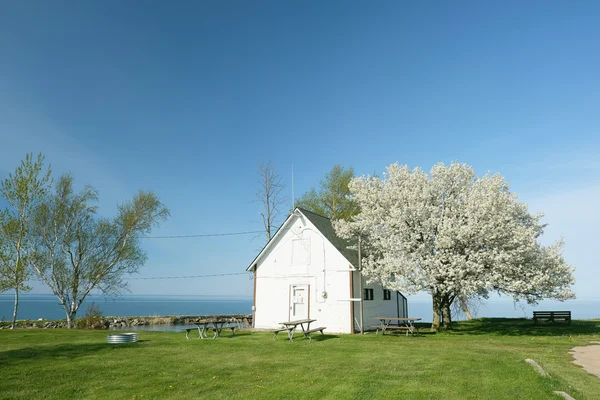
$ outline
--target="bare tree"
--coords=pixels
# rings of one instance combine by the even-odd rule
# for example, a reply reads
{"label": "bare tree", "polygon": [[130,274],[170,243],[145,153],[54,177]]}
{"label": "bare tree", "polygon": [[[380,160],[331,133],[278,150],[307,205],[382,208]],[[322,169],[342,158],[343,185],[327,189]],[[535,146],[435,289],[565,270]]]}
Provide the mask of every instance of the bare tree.
{"label": "bare tree", "polygon": [[262,205],[261,215],[267,241],[271,239],[274,233],[275,222],[284,212],[285,199],[282,195],[282,192],[285,187],[280,176],[270,159],[267,163],[261,162],[259,166],[258,174],[259,178],[258,182],[259,186],[256,192],[256,201]]}

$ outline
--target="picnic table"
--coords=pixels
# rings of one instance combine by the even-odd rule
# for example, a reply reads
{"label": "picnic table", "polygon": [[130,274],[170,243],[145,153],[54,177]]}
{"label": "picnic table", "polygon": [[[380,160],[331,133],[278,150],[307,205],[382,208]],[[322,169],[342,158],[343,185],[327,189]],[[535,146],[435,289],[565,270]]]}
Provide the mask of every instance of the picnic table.
{"label": "picnic table", "polygon": [[[388,317],[380,317],[376,318],[381,322],[378,326],[374,326],[371,328],[376,328],[376,336],[381,329],[383,336],[386,331],[406,331],[406,335],[408,336],[408,334],[414,335],[416,330],[418,334],[418,328],[414,326],[414,322],[422,320],[419,318],[410,318]],[[397,322],[397,325],[391,325],[392,322]]]}
{"label": "picnic table", "polygon": [[[207,330],[213,329],[213,340],[221,336],[222,329],[224,328],[224,325],[230,323],[230,321],[223,319],[216,320],[201,320],[194,323],[197,327],[200,339],[208,338]],[[235,332],[236,326],[228,326],[225,328],[231,329],[232,333],[232,336],[235,336]],[[186,338],[189,339],[189,332],[197,328],[185,328],[186,332]]]}
{"label": "picnic table", "polygon": [[293,342],[293,338],[298,325],[301,327],[304,337],[308,338],[310,343],[312,341],[311,334],[319,331],[322,335],[325,327],[321,327],[310,329],[310,323],[317,321],[313,319],[303,319],[291,321],[281,322],[282,328],[277,329],[273,331],[274,334],[273,339],[276,340],[277,334],[280,332],[286,331],[288,335],[289,340]]}

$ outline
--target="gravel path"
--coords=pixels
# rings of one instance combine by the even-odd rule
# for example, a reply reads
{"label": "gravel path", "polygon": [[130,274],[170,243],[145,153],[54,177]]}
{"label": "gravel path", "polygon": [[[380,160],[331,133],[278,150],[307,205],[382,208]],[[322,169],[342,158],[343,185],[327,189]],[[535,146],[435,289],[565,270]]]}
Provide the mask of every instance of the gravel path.
{"label": "gravel path", "polygon": [[573,363],[577,365],[582,366],[584,370],[600,378],[600,342],[589,342],[594,345],[574,347],[571,352],[574,358]]}

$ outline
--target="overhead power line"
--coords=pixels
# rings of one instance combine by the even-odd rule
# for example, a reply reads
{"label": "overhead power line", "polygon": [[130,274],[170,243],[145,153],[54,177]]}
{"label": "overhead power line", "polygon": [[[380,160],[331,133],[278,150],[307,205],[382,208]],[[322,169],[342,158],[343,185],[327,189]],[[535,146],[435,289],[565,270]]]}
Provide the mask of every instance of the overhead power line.
{"label": "overhead power line", "polygon": [[[235,273],[209,274],[203,275],[179,276],[145,277],[130,277],[126,279],[131,280],[160,280],[181,279],[192,279],[201,278],[218,277],[227,276],[244,275],[248,275],[250,272],[237,272]],[[42,282],[44,281],[40,278],[36,276],[29,279],[32,281]]]}
{"label": "overhead power line", "polygon": [[136,277],[128,278],[131,280],[151,280],[174,279],[193,279],[197,278],[218,277],[224,276],[243,275],[247,275],[249,272],[238,272],[237,273],[233,273],[211,274],[203,275],[181,276],[174,276],[152,277]]}
{"label": "overhead power line", "polygon": [[265,233],[261,230],[259,231],[248,231],[240,232],[218,233],[203,234],[189,235],[177,235],[155,236],[143,236],[140,238],[147,239],[164,239],[187,238],[194,238],[209,237],[228,236],[243,235],[252,234]]}

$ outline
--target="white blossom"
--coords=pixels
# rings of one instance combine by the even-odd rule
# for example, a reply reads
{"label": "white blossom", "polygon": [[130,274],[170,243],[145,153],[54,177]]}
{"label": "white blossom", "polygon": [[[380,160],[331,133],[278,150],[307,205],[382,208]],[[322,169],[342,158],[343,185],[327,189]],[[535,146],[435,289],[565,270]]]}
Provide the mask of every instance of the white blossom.
{"label": "white blossom", "polygon": [[425,290],[432,294],[446,295],[450,298],[475,295],[485,297],[492,291],[510,295],[516,300],[535,302],[543,298],[567,299],[575,297],[572,291],[574,268],[565,263],[562,254],[563,240],[546,247],[538,242],[545,226],[540,222],[542,214],[532,215],[510,190],[503,177],[497,174],[477,177],[473,169],[465,164],[453,163],[448,166],[440,163],[434,166],[428,174],[418,168],[411,170],[406,166],[395,164],[388,167],[383,179],[368,176],[353,179],[350,185],[351,194],[360,206],[361,212],[351,222],[339,221],[334,225],[340,236],[351,240],[361,235],[364,258],[362,272],[367,279],[380,281],[386,287],[409,293]]}

